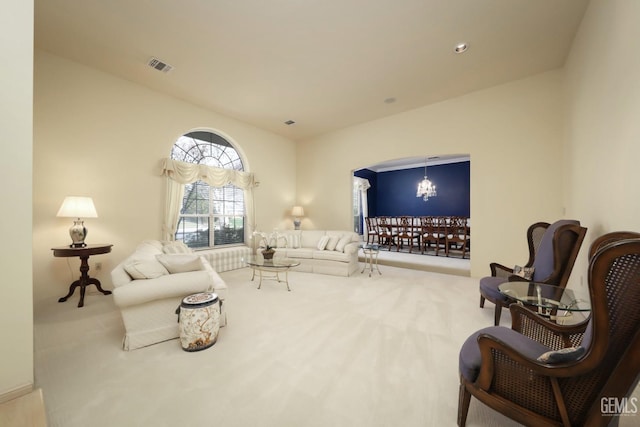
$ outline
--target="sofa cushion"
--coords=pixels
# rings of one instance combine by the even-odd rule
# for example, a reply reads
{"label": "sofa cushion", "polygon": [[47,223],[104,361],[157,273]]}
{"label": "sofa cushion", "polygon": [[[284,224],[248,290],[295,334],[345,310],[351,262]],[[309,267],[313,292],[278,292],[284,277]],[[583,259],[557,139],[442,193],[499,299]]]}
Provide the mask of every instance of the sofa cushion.
{"label": "sofa cushion", "polygon": [[327,260],[343,262],[349,262],[351,258],[349,254],[337,251],[331,251],[326,250],[322,251],[315,251],[312,258],[319,260]]}
{"label": "sofa cushion", "polygon": [[350,235],[346,235],[342,237],[341,237],[335,248],[335,251],[342,252],[344,251],[346,245],[352,241],[352,236]]}
{"label": "sofa cushion", "polygon": [[321,251],[325,249],[330,238],[328,237],[330,236],[322,236],[318,242],[317,247],[317,249]]}
{"label": "sofa cushion", "polygon": [[287,244],[287,248],[299,248],[300,246],[300,235],[296,233],[291,233],[286,235]]}
{"label": "sofa cushion", "polygon": [[157,255],[162,253],[162,244],[156,241],[144,241],[137,246],[134,252],[130,257],[130,259],[153,259]]}
{"label": "sofa cushion", "polygon": [[305,230],[301,232],[301,247],[308,248],[316,248],[320,238],[326,234],[325,231],[319,230]]}
{"label": "sofa cushion", "polygon": [[165,275],[169,274],[168,270],[158,261],[154,259],[142,260],[136,260],[134,259],[127,262],[123,265],[124,269],[131,278],[135,280],[150,279],[156,278]]}
{"label": "sofa cushion", "polygon": [[[284,253],[283,255],[288,258],[293,258],[312,259],[315,251],[314,249],[304,248],[299,248],[297,249],[287,249],[283,251]],[[278,250],[276,254],[278,254],[282,251]]]}
{"label": "sofa cushion", "polygon": [[325,250],[330,251],[334,251],[339,241],[341,236],[329,236],[329,239],[326,245]]}
{"label": "sofa cushion", "polygon": [[159,262],[168,270],[170,274],[174,274],[195,271],[203,270],[204,268],[203,264],[199,256],[194,254],[161,254],[156,257]]}
{"label": "sofa cushion", "polygon": [[193,250],[181,241],[176,241],[172,242],[168,242],[164,244],[162,249],[163,253],[168,254],[185,254],[193,253]]}

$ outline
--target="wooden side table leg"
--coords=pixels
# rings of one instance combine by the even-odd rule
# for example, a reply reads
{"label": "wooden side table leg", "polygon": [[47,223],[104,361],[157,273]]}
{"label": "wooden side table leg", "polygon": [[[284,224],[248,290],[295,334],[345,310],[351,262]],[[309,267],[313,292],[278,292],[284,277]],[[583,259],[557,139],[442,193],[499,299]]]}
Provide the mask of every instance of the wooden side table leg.
{"label": "wooden side table leg", "polygon": [[86,283],[87,285],[91,284],[95,285],[98,291],[105,295],[109,295],[113,293],[112,292],[108,290],[104,290],[101,286],[101,282],[96,278],[88,278]]}
{"label": "wooden side table leg", "polygon": [[69,297],[72,296],[75,291],[76,288],[81,285],[81,281],[80,280],[76,280],[70,285],[68,294],[63,297],[59,298],[58,302],[66,302]]}

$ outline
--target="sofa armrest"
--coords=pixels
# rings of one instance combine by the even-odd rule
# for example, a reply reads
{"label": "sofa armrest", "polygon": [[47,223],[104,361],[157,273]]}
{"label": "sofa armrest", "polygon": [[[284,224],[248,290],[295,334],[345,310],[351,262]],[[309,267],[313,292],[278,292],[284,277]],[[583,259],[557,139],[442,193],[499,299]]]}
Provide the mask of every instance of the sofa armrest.
{"label": "sofa armrest", "polygon": [[358,252],[360,243],[356,242],[352,242],[345,245],[344,252],[345,253],[350,255]]}
{"label": "sofa armrest", "polygon": [[131,282],[132,280],[131,276],[125,271],[124,267],[124,263],[121,263],[114,268],[110,273],[113,286],[116,288],[127,284]]}
{"label": "sofa armrest", "polygon": [[227,287],[226,284],[219,274],[204,257],[200,256],[201,260],[204,267],[204,271],[206,271],[209,275],[210,283],[207,289],[208,292],[212,292],[218,289]]}
{"label": "sofa armrest", "polygon": [[169,298],[180,297],[184,297],[194,293],[203,292],[207,291],[214,286],[213,280],[217,275],[216,271],[203,270],[190,272],[165,275],[154,279],[134,280],[124,285],[114,288],[113,293],[116,306],[123,307],[142,304],[146,302]]}

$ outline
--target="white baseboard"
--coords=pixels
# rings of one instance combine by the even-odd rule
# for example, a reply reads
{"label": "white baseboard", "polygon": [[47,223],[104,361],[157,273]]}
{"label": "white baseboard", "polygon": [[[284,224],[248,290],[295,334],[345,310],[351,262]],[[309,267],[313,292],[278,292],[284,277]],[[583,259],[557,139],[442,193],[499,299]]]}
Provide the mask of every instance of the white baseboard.
{"label": "white baseboard", "polygon": [[30,393],[34,390],[33,383],[28,384],[24,385],[4,393],[0,394],[0,404],[17,398]]}

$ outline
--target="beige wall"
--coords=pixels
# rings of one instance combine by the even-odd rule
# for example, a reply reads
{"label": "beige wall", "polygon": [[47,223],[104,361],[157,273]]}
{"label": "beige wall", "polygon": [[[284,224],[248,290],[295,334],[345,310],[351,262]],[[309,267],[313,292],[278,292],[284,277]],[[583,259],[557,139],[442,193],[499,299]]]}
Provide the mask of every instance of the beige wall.
{"label": "beige wall", "polygon": [[2,274],[0,289],[0,300],[3,304],[0,314],[0,339],[2,343],[2,362],[0,366],[0,400],[31,390],[33,383],[33,333],[31,240],[30,235],[32,215],[32,154],[33,146],[32,121],[33,13],[33,2],[26,0],[9,0],[4,2],[0,16],[0,55],[3,59],[0,69],[0,84],[2,88],[0,99],[0,144],[3,153],[0,157],[0,167],[3,179],[0,185],[3,202],[2,217],[0,229],[4,244],[0,246],[0,270]]}
{"label": "beige wall", "polygon": [[[196,128],[206,128],[220,132],[239,147],[245,158],[247,167],[261,183],[255,191],[258,228],[269,229],[291,225],[286,213],[295,202],[295,144],[289,140],[150,90],[146,88],[47,53],[38,51],[35,58],[34,153],[34,191],[33,252],[35,301],[50,304],[67,292],[69,284],[78,277],[79,259],[53,258],[50,248],[70,243],[68,229],[72,222],[70,218],[57,218],[56,214],[64,197],[68,195],[87,195],[93,197],[99,217],[84,221],[88,229],[87,243],[114,243],[113,253],[90,258],[90,266],[99,261],[103,263],[103,271],[91,271],[107,288],[111,288],[109,273],[114,266],[131,252],[141,240],[161,237],[161,224],[165,192],[165,180],[159,176],[158,166],[161,159],[169,156],[172,145],[179,136]],[[68,303],[77,305],[77,292]]]}
{"label": "beige wall", "polygon": [[[640,199],[637,187],[640,180],[640,118],[640,57],[638,53],[640,2],[625,0],[592,0],[583,21],[566,65],[567,113],[566,121],[567,133],[566,204],[568,214],[579,218],[590,227],[585,242],[586,247],[598,236],[610,231],[625,230],[640,231]],[[580,273],[571,277],[574,286],[580,286],[580,276],[584,276],[582,283],[586,287],[587,256],[581,256],[575,267]]]}
{"label": "beige wall", "polygon": [[[298,147],[297,165],[298,199],[305,207],[306,217],[302,227],[343,229],[351,226],[351,175],[353,170],[391,159],[465,153],[471,155],[472,277],[489,274],[488,262],[499,260],[507,265],[524,263],[527,259],[525,232],[530,223],[542,220],[551,221],[562,218],[562,136],[561,71],[554,71],[357,126],[352,127],[301,143]],[[447,192],[446,188],[439,187],[438,192]]]}
{"label": "beige wall", "polygon": [[[485,276],[490,261],[498,260],[508,265],[525,262],[524,230],[533,221],[577,218],[590,229],[569,285],[577,286],[586,272],[585,248],[598,235],[615,229],[640,230],[640,202],[635,195],[640,169],[634,164],[639,157],[640,57],[634,53],[640,30],[634,21],[640,14],[640,2],[592,0],[565,69],[554,71],[339,131],[298,144],[195,106],[46,53],[37,52],[35,68],[33,275],[36,302],[54,303],[77,273],[77,264],[52,257],[50,247],[66,243],[69,220],[54,217],[64,196],[72,193],[93,195],[100,218],[88,220],[89,241],[115,243],[114,253],[100,257],[105,270],[97,276],[110,285],[107,272],[142,239],[159,237],[164,186],[156,171],[158,159],[167,156],[172,142],[182,133],[201,126],[221,131],[240,146],[261,185],[255,193],[259,229],[291,227],[287,212],[295,202],[305,206],[304,228],[349,228],[351,224],[351,171],[385,160],[404,157],[460,153],[471,154],[471,212],[473,228],[472,276]],[[4,246],[3,267],[7,284],[0,292],[9,309],[2,312],[3,340],[12,344],[0,374],[0,385],[10,388],[32,380],[29,270],[32,262],[25,254],[27,243],[18,236],[30,219],[27,203],[31,166],[26,158],[30,155],[29,67],[31,40],[31,2],[10,0],[16,13],[9,13],[2,28],[12,67],[2,69],[5,94],[1,106],[15,115],[2,128],[2,142],[12,154],[1,161],[20,178],[3,189],[20,209],[3,210],[3,233],[13,244]]]}

